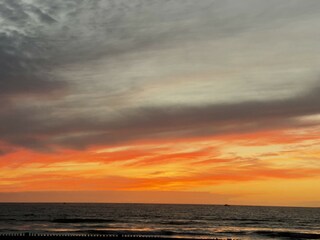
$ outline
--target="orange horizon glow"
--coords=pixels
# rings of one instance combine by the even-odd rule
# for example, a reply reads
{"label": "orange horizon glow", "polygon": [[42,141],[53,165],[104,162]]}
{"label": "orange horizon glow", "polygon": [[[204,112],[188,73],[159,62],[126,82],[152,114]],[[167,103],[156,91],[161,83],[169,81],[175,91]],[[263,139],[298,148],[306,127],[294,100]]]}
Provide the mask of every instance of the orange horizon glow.
{"label": "orange horizon glow", "polygon": [[92,1],[65,1],[7,0],[1,2],[0,55],[0,202],[56,202],[117,202],[254,205],[291,206],[320,206],[320,49],[318,29],[320,25],[320,0],[299,1],[286,0],[276,1],[254,0],[150,1],[146,0]]}
{"label": "orange horizon glow", "polygon": [[[222,204],[226,202],[236,205],[270,205],[303,206],[319,206],[320,193],[317,185],[320,181],[320,167],[315,163],[319,160],[320,152],[317,147],[320,141],[316,136],[318,129],[314,128],[303,128],[305,129],[268,131],[252,133],[216,136],[215,137],[168,140],[160,140],[145,142],[133,142],[126,144],[114,146],[98,146],[83,150],[61,149],[55,152],[39,152],[23,149],[17,149],[3,156],[0,165],[0,201],[25,201],[29,202],[46,201],[69,202],[67,201],[121,202]],[[24,193],[24,197],[7,197],[9,193]],[[54,193],[41,196],[41,192]],[[87,191],[92,191],[91,196],[86,196]],[[101,194],[105,190],[110,194]],[[185,197],[180,197],[177,193],[181,193]]]}

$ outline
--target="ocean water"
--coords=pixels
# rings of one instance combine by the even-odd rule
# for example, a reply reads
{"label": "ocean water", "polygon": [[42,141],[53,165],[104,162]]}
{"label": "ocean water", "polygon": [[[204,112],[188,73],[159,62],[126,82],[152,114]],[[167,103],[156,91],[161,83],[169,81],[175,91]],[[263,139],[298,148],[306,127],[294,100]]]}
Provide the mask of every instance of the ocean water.
{"label": "ocean water", "polygon": [[239,206],[195,205],[169,205],[147,204],[53,204],[21,204],[1,203],[0,208],[0,233],[15,233],[20,232],[45,233],[114,234],[131,234],[164,236],[168,237],[211,238],[215,237],[224,238],[230,237],[247,240],[256,239],[320,239],[320,208],[267,207]]}

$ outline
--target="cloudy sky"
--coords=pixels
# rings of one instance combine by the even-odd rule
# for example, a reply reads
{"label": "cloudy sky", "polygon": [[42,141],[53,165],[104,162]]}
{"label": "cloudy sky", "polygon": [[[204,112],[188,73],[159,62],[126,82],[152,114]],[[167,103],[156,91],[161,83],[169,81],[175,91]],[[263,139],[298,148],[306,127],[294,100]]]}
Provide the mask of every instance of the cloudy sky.
{"label": "cloudy sky", "polygon": [[0,201],[78,201],[152,202],[217,203],[279,205],[320,206],[320,141],[319,137],[320,125],[320,30],[320,0],[131,0],[0,0]]}

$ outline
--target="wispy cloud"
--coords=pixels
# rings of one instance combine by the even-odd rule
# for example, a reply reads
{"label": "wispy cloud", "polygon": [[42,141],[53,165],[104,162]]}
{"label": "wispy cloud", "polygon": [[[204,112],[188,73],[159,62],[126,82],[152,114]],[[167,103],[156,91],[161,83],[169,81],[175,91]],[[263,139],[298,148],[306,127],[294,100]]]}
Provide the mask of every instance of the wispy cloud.
{"label": "wispy cloud", "polygon": [[[2,139],[14,145],[47,150],[56,145],[83,148],[92,145],[112,144],[140,139],[185,137],[189,135],[218,134],[229,132],[254,131],[261,128],[296,127],[302,123],[295,118],[319,113],[317,92],[319,84],[316,66],[311,62],[317,62],[317,50],[308,46],[317,46],[314,28],[320,23],[315,11],[319,6],[318,1],[292,1],[270,2],[245,0],[240,3],[212,1],[192,2],[169,1],[165,3],[144,1],[123,1],[115,3],[108,1],[54,1],[15,1],[2,1],[2,22],[0,59],[2,63],[1,86],[1,98],[6,107],[1,110]],[[59,89],[64,91],[57,95],[44,98]],[[272,56],[265,50],[272,51]],[[291,60],[296,58],[297,64]],[[265,63],[259,61],[262,57]]]}
{"label": "wispy cloud", "polygon": [[[319,74],[320,48],[318,35],[320,2],[316,0],[227,0],[223,1],[209,0],[196,1],[190,0],[151,1],[145,0],[93,1],[85,0],[1,0],[0,5],[0,103],[0,150],[2,178],[2,190],[37,188],[43,190],[50,187],[51,178],[40,184],[47,177],[58,178],[57,191],[63,185],[71,187],[76,180],[82,183],[78,187],[84,190],[97,184],[103,186],[106,181],[115,181],[115,190],[124,189],[187,189],[186,184],[197,189],[208,190],[211,184],[226,184],[233,181],[246,182],[270,180],[315,179],[319,167],[314,159],[318,159],[318,136],[320,120]],[[71,163],[81,164],[81,168],[74,167],[74,173],[83,174],[84,178],[66,177],[62,168],[60,176],[48,172]],[[89,164],[102,164],[104,170],[113,169],[115,175],[103,174],[96,165]]]}

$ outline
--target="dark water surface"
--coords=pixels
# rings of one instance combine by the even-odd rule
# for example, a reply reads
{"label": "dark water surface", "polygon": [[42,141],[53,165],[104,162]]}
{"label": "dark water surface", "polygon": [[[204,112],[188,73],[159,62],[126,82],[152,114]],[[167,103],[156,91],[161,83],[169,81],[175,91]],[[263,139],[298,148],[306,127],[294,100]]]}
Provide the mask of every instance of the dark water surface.
{"label": "dark water surface", "polygon": [[267,207],[235,206],[195,205],[168,205],[146,204],[22,204],[1,203],[0,208],[0,233],[24,232],[45,233],[95,233],[109,234],[113,233],[168,236],[175,237],[234,237],[242,239],[320,239],[320,208]]}

